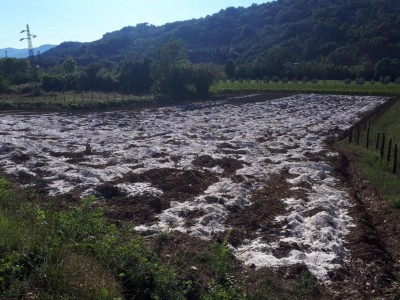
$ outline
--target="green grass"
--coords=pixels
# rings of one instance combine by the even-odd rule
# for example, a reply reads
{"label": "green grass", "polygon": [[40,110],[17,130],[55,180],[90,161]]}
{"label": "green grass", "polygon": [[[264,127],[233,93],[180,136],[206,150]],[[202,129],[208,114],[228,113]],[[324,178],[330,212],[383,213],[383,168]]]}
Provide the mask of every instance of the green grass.
{"label": "green grass", "polygon": [[396,96],[400,95],[400,84],[391,83],[387,84],[383,84],[379,82],[372,84],[366,81],[364,85],[356,84],[353,80],[350,84],[346,84],[342,81],[328,80],[321,81],[321,80],[314,83],[310,82],[305,83],[301,81],[296,82],[290,81],[286,83],[280,82],[268,82],[253,80],[249,80],[247,81],[221,81],[213,85],[210,92],[217,95],[222,94],[236,94],[256,92],[287,92],[310,93],[346,94],[367,95],[388,95]]}
{"label": "green grass", "polygon": [[[369,149],[366,149],[367,131],[363,131],[360,136],[359,147],[353,142],[350,146],[347,139],[341,142],[340,145],[353,152],[356,159],[358,168],[362,173],[378,190],[383,198],[387,200],[392,207],[400,209],[400,164],[397,163],[397,174],[392,174],[393,168],[394,144],[397,143],[400,151],[400,101],[397,101],[394,105],[379,118],[370,128],[370,136]],[[386,139],[384,155],[383,159],[380,157],[381,137],[378,146],[376,150],[377,137],[378,133],[385,133]],[[391,160],[387,162],[388,150],[388,142],[392,138]],[[399,161],[400,159],[400,152],[399,155]]]}

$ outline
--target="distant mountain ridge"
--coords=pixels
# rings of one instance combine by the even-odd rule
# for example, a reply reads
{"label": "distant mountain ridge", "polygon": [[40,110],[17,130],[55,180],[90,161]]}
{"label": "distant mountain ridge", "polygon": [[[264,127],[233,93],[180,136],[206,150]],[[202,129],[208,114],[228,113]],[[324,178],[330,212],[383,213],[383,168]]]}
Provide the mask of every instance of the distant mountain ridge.
{"label": "distant mountain ridge", "polygon": [[[25,58],[29,56],[27,47],[26,49],[20,49],[12,48],[8,48],[0,49],[0,57],[6,57],[6,55],[10,58]],[[57,46],[55,45],[46,44],[35,48],[33,48],[35,55],[39,53],[41,54]]]}

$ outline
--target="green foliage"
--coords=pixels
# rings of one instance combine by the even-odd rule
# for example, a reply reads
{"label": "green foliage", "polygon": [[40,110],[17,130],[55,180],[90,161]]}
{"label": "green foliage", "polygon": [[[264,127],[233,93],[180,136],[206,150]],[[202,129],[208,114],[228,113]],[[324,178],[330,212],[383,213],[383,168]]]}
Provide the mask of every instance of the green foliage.
{"label": "green foliage", "polygon": [[228,78],[235,78],[236,73],[235,68],[235,64],[234,64],[233,60],[229,59],[231,60],[228,60],[225,66],[225,73]]}
{"label": "green foliage", "polygon": [[58,76],[52,76],[46,75],[42,78],[42,82],[41,86],[44,91],[61,91],[65,90],[66,86],[66,81],[64,77]]}
{"label": "green foliage", "polygon": [[0,93],[6,92],[9,88],[9,86],[4,78],[0,75]]}
{"label": "green foliage", "polygon": [[318,282],[311,275],[307,270],[307,272],[303,272],[300,276],[299,280],[298,280],[295,288],[296,292],[296,294],[300,296],[301,294],[301,298],[308,296],[317,296],[319,292],[318,287]]}
{"label": "green foliage", "polygon": [[193,66],[193,83],[196,89],[196,93],[201,96],[208,96],[209,91],[212,84],[218,80],[223,78],[222,72],[218,66],[211,64],[198,64]]}
{"label": "green foliage", "polygon": [[220,284],[214,282],[209,288],[207,293],[206,293],[200,298],[203,300],[237,300],[246,299],[245,295],[241,291],[238,287],[232,286],[227,287]]}
{"label": "green foliage", "polygon": [[149,59],[145,59],[142,61],[136,62],[128,61],[122,64],[122,68],[118,77],[119,85],[120,89],[125,92],[139,94],[149,93],[154,82],[153,78],[151,76],[151,62]]}
{"label": "green foliage", "polygon": [[0,179],[0,251],[0,295],[14,300],[14,294],[25,294],[32,285],[35,289],[34,294],[41,299],[116,299],[121,297],[121,288],[116,279],[121,282],[126,296],[142,299],[186,299],[186,294],[192,285],[190,281],[181,282],[173,269],[161,263],[156,254],[149,249],[138,236],[132,236],[129,229],[118,229],[113,225],[108,224],[101,207],[96,209],[93,196],[83,199],[80,205],[70,206],[66,211],[58,212],[51,210],[44,210],[28,202],[21,197],[19,205],[7,204],[17,199],[7,180]]}
{"label": "green foliage", "polygon": [[68,57],[70,58],[65,59],[62,65],[64,70],[66,74],[74,73],[76,69],[76,62],[72,57]]}
{"label": "green foliage", "polygon": [[27,59],[2,58],[4,59],[0,59],[0,77],[7,81],[11,84],[21,84],[29,82],[30,80],[29,64]]}
{"label": "green foliage", "polygon": [[191,64],[187,59],[187,57],[183,42],[179,40],[170,40],[169,42],[159,47],[156,51],[152,67],[152,72],[153,76],[156,80],[156,89],[164,94],[170,95],[185,94],[187,90],[187,85],[192,81],[192,68]]}
{"label": "green foliage", "polygon": [[82,249],[89,249],[93,250],[96,246],[97,240],[109,235],[116,235],[116,229],[114,225],[107,225],[105,216],[102,208],[92,208],[94,197],[83,198],[80,206],[70,206],[69,209],[64,212],[60,212],[57,225],[60,237],[62,238],[62,241],[72,245],[77,248]]}
{"label": "green foliage", "polygon": [[[399,167],[397,173],[398,174],[392,174],[393,168],[393,159],[389,163],[387,160],[387,144],[390,137],[393,141],[393,144],[397,144],[400,145],[400,126],[399,122],[400,106],[400,102],[398,101],[376,121],[372,125],[370,128],[370,139],[369,150],[365,149],[366,139],[366,132],[362,132],[360,139],[360,144],[361,146],[349,145],[347,140],[342,142],[341,145],[350,151],[357,153],[357,165],[362,173],[376,188],[384,199],[394,208],[400,208],[400,186]],[[381,159],[379,149],[380,149],[382,138],[378,146],[378,150],[376,150],[377,134],[385,133],[386,137],[386,148],[383,159]],[[393,153],[391,157],[393,158]]]}
{"label": "green foliage", "polygon": [[245,93],[262,92],[290,92],[313,93],[346,94],[373,95],[383,95],[387,96],[391,95],[396,96],[400,95],[400,89],[399,85],[393,83],[385,84],[377,83],[366,85],[361,85],[347,80],[346,83],[342,81],[327,80],[313,81],[314,84],[308,84],[308,77],[303,77],[303,81],[301,82],[292,81],[287,83],[277,82],[277,78],[272,79],[276,82],[258,82],[254,81],[248,82],[241,82],[221,81],[214,84],[210,89],[211,93],[216,94],[237,93],[241,94]]}
{"label": "green foliage", "polygon": [[228,280],[232,276],[234,268],[232,260],[232,254],[231,250],[227,246],[227,241],[228,235],[221,243],[217,243],[217,242],[213,244],[212,261],[212,267],[218,279],[222,281]]}
{"label": "green foliage", "polygon": [[105,34],[101,40],[86,44],[74,43],[65,43],[41,55],[41,63],[45,69],[52,65],[65,63],[63,58],[72,54],[78,65],[86,67],[93,63],[110,62],[119,63],[129,60],[141,61],[147,57],[157,56],[156,48],[172,37],[181,40],[185,43],[190,61],[194,63],[213,63],[223,66],[230,66],[226,69],[228,78],[237,77],[259,79],[266,75],[292,78],[306,75],[311,78],[343,80],[347,77],[352,78],[362,77],[368,80],[382,76],[389,76],[393,79],[399,77],[398,56],[400,49],[399,38],[399,25],[400,6],[388,1],[365,0],[333,1],[318,2],[311,0],[300,1],[289,0],[287,1],[270,1],[266,3],[245,8],[229,8],[202,19],[171,23],[159,27],[147,24],[139,24],[134,27],[126,27],[118,31]]}

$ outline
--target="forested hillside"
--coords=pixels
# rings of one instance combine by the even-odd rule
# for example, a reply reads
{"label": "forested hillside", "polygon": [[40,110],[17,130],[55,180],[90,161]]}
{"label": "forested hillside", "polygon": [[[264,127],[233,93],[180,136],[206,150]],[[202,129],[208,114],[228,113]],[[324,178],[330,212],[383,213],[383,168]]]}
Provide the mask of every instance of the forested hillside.
{"label": "forested hillside", "polygon": [[[86,65],[103,60],[109,60],[117,63],[126,60],[138,60],[152,56],[155,48],[169,39],[181,39],[186,45],[190,59],[193,63],[202,62],[212,62],[225,65],[230,59],[238,66],[243,65],[238,71],[240,77],[283,76],[287,69],[302,62],[313,62],[313,65],[303,66],[307,70],[299,70],[299,73],[307,72],[318,77],[346,77],[349,71],[368,78],[374,76],[374,65],[385,57],[394,59],[399,57],[400,49],[400,0],[280,0],[260,5],[254,5],[248,8],[229,8],[206,18],[172,23],[158,27],[146,24],[140,24],[134,27],[126,27],[119,31],[105,34],[101,40],[89,44],[65,43],[43,55],[43,65],[49,65],[62,61],[64,57],[70,55],[74,57],[79,65]],[[383,72],[396,78],[396,68]],[[387,68],[388,62],[384,61],[378,69]],[[339,68],[337,66],[347,66],[353,69]]]}

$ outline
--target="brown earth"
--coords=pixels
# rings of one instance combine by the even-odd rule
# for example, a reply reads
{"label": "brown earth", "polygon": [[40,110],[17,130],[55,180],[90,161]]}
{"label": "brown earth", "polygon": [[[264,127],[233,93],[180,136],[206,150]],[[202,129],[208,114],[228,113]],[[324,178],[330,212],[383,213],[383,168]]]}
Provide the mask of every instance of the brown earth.
{"label": "brown earth", "polygon": [[[96,188],[98,193],[107,200],[103,204],[106,209],[107,215],[113,219],[121,221],[128,220],[137,225],[142,224],[148,224],[155,221],[155,216],[164,210],[170,208],[170,201],[192,201],[196,196],[200,195],[212,184],[218,181],[217,176],[209,171],[187,170],[167,168],[161,169],[151,169],[140,174],[130,173],[124,176],[124,178],[112,183],[102,185]],[[149,182],[155,187],[163,191],[163,194],[158,196],[148,194],[144,194],[132,197],[127,197],[114,185],[122,182],[126,183]]]}
{"label": "brown earth", "polygon": [[347,247],[351,253],[350,261],[342,268],[331,274],[332,280],[331,292],[334,299],[400,299],[400,288],[399,284],[400,274],[400,213],[391,207],[379,194],[373,185],[366,180],[356,168],[353,154],[349,152],[343,152],[336,172],[350,190],[352,205],[350,209],[350,214],[356,226],[347,237]]}
{"label": "brown earth", "polygon": [[[297,265],[285,268],[256,270],[251,267],[246,267],[235,260],[237,278],[246,284],[251,295],[259,295],[265,299],[266,288],[275,287],[276,291],[272,293],[271,299],[300,299],[296,293],[304,284],[304,278],[309,278],[308,289],[303,299],[400,299],[400,213],[390,207],[371,184],[365,180],[355,166],[352,153],[342,153],[336,164],[335,172],[345,189],[350,193],[352,206],[349,211],[355,225],[346,238],[351,255],[346,265],[330,274],[332,282],[330,286],[317,285],[305,266]],[[234,173],[244,165],[242,161],[234,159],[213,159],[209,156],[201,156],[192,162],[200,170],[162,169],[149,170],[141,174],[130,173],[118,182],[98,186],[97,191],[105,200],[100,204],[105,206],[108,216],[115,222],[130,220],[135,224],[145,224],[153,221],[156,214],[169,207],[171,201],[190,201],[202,193],[219,178],[213,173],[202,169],[218,166],[224,169],[224,175],[240,182],[246,179]],[[287,208],[280,199],[288,197],[306,198],[307,192],[311,187],[304,182],[298,185],[296,190],[287,180],[291,175],[284,172],[270,177],[265,183],[262,189],[253,191],[251,199],[252,205],[244,208],[231,207],[226,223],[233,228],[227,239],[234,246],[240,245],[245,237],[253,237],[256,231],[265,240],[272,239],[282,225],[272,221],[276,216],[284,214]],[[166,237],[160,236],[148,237],[147,241],[166,263],[180,268],[179,276],[183,279],[197,278],[200,285],[206,283],[214,274],[209,265],[213,241],[205,241],[178,233],[169,233]],[[114,186],[122,182],[149,182],[164,192],[162,196],[142,195],[128,198]],[[297,249],[298,245],[282,243],[273,255],[281,258],[293,249]],[[266,99],[264,95],[233,100],[238,104]],[[237,151],[233,146],[227,143],[220,143],[219,151]],[[308,158],[314,160],[326,159],[324,152],[317,155],[311,153]],[[65,157],[79,161],[84,160],[83,154],[77,153]],[[71,193],[64,197],[65,203],[71,203],[76,197]],[[200,210],[191,212],[189,217],[199,217],[204,213]],[[20,174],[20,180],[24,182],[33,180],[28,175]],[[24,161],[28,158],[23,155],[16,155],[13,160]],[[317,209],[306,213],[310,216],[321,211]],[[215,237],[215,241],[221,241],[226,234]],[[52,153],[56,156],[65,153]],[[173,159],[179,162],[180,156]]]}

